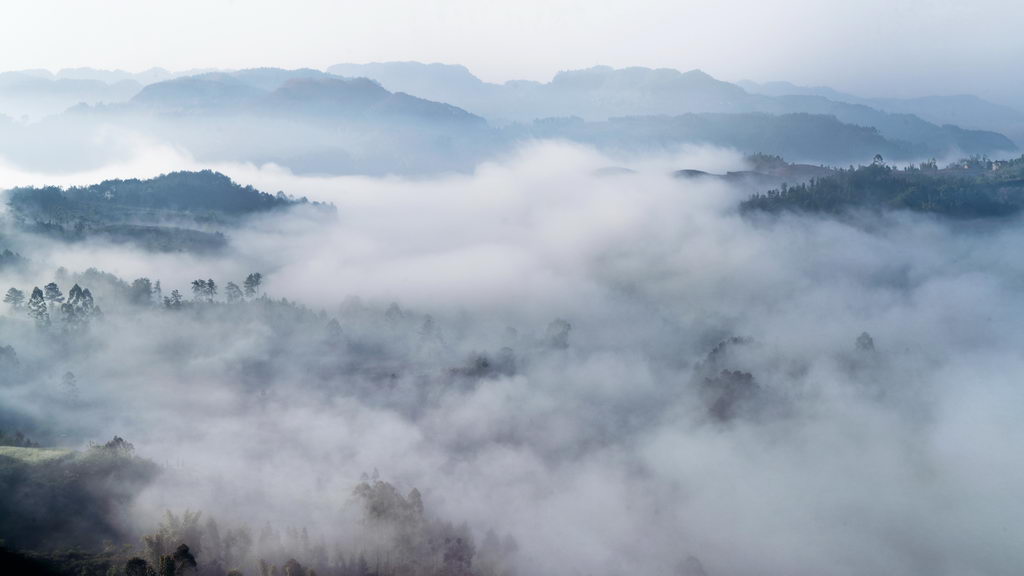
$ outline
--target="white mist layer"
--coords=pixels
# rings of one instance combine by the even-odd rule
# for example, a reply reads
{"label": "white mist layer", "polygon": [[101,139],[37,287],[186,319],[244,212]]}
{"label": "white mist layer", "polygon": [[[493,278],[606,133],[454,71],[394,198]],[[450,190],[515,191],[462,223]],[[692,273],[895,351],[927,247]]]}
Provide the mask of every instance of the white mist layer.
{"label": "white mist layer", "polygon": [[[729,151],[698,149],[630,164],[636,173],[598,177],[596,170],[622,162],[576,146],[545,142],[465,176],[429,179],[297,177],[272,166],[214,166],[241,183],[334,203],[336,219],[299,210],[255,219],[231,233],[228,253],[217,256],[154,255],[104,244],[61,245],[18,237],[35,266],[30,279],[1,277],[4,283],[48,281],[58,265],[75,271],[94,266],[128,279],[146,276],[185,293],[194,277],[239,282],[251,271],[263,271],[267,292],[337,316],[346,335],[390,333],[352,312],[354,298],[381,314],[390,302],[434,318],[444,337],[437,353],[416,351],[391,391],[356,391],[327,400],[305,385],[302,359],[337,351],[292,350],[280,360],[284,374],[263,398],[244,397],[233,384],[239,358],[275,354],[267,325],[185,320],[158,310],[130,316],[113,313],[93,331],[103,341],[90,356],[53,368],[78,374],[84,403],[68,414],[36,405],[38,390],[7,394],[8,403],[76,422],[102,439],[117,434],[134,441],[139,452],[173,469],[138,503],[141,524],[166,509],[200,508],[215,516],[258,522],[274,518],[338,536],[342,508],[360,474],[375,469],[405,488],[416,486],[440,516],[515,535],[531,572],[592,574],[667,573],[690,554],[699,558],[709,574],[1005,574],[1024,564],[1015,527],[1024,511],[1021,407],[1024,337],[1019,319],[1024,262],[1015,257],[1024,235],[1017,220],[981,228],[907,215],[873,216],[847,223],[817,217],[743,218],[735,208],[747,193],[715,181],[673,179],[673,168],[738,169],[743,159]],[[729,351],[724,369],[749,371],[780,407],[722,423],[710,418],[700,398],[701,363],[716,343],[733,335],[754,339]],[[528,359],[514,375],[433,389],[425,402],[416,395],[421,378],[438,379],[455,359],[506,346]],[[0,173],[5,184],[80,183],[200,166],[178,152],[159,148],[129,164],[53,179],[8,170]],[[568,351],[531,353],[529,345],[557,317],[573,324]],[[196,354],[184,365],[169,363],[166,349],[193,346]],[[858,353],[853,342],[865,330],[875,339],[876,353]]]}

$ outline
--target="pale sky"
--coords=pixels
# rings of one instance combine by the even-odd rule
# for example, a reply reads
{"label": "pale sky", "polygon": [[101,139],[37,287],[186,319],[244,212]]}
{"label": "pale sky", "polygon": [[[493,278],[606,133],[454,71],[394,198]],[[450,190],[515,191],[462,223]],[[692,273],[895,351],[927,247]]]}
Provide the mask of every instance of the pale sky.
{"label": "pale sky", "polygon": [[802,84],[825,84],[866,95],[912,96],[933,93],[974,93],[1021,107],[1024,102],[1024,33],[1024,2],[1013,0],[864,0],[840,2],[821,0],[647,0],[516,0],[501,2],[458,0],[269,1],[265,0],[4,0],[0,13],[0,70],[88,66],[136,71],[154,66],[176,69],[201,67],[234,68],[266,66],[323,68],[338,62],[413,60],[464,64],[484,80],[499,81],[515,78],[547,80],[557,71],[595,65],[700,68],[721,79],[788,80]]}

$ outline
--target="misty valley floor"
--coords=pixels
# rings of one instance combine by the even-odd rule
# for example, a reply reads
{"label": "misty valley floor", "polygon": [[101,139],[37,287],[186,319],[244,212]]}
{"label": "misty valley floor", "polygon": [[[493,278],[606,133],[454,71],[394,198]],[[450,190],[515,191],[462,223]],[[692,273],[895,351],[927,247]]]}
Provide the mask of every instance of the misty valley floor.
{"label": "misty valley floor", "polygon": [[[174,181],[83,180],[79,189],[16,189],[9,197],[0,236],[0,286],[22,294],[0,314],[0,559],[27,573],[104,574],[188,573],[299,574],[362,576],[585,574],[1009,574],[1024,563],[1019,546],[1021,463],[1021,323],[1024,229],[1007,181],[970,167],[949,176],[991,190],[1000,214],[951,218],[931,196],[899,196],[901,204],[872,210],[838,184],[811,184],[751,209],[750,160],[733,151],[704,147],[624,159],[566,142],[540,142],[464,174],[425,178],[298,176],[271,164],[220,164],[238,184],[211,173],[176,173]],[[892,181],[933,177],[877,165],[827,182]],[[169,189],[201,191],[184,205],[159,203]]]}

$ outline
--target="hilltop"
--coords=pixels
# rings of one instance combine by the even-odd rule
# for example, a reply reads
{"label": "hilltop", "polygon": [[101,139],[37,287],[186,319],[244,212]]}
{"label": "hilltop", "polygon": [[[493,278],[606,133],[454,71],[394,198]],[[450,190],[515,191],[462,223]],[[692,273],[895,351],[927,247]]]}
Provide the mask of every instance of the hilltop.
{"label": "hilltop", "polygon": [[[221,248],[225,243],[224,231],[240,217],[310,203],[305,198],[296,200],[279,193],[273,195],[236,183],[221,173],[205,170],[197,172],[174,172],[149,179],[107,180],[97,184],[64,189],[52,186],[13,188],[6,193],[11,216],[21,229],[72,241],[99,236],[115,242],[133,242],[151,250],[200,251]],[[328,208],[314,202],[317,207]]]}

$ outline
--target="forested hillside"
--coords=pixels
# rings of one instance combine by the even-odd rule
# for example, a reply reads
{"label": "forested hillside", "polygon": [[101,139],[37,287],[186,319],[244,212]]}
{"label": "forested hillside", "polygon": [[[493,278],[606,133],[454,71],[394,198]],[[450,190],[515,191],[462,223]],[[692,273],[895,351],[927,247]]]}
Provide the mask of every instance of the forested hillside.
{"label": "forested hillside", "polygon": [[292,199],[281,193],[274,195],[235,183],[223,174],[206,170],[198,172],[174,172],[150,179],[108,180],[94,185],[62,189],[54,186],[38,188],[15,188],[6,192],[10,215],[21,229],[69,241],[78,241],[90,236],[120,243],[129,242],[155,251],[206,251],[219,249],[225,245],[224,233],[245,216],[305,204],[324,210],[330,208],[304,199]]}
{"label": "forested hillside", "polygon": [[1018,213],[1024,206],[1024,157],[1009,161],[995,161],[979,158],[967,159],[940,169],[934,162],[900,168],[887,165],[879,158],[874,164],[840,170],[830,175],[792,186],[785,185],[767,192],[754,194],[742,204],[742,210],[775,212],[790,210],[838,214],[856,209],[873,210],[905,210],[937,214],[954,218],[977,218],[1007,216]]}

